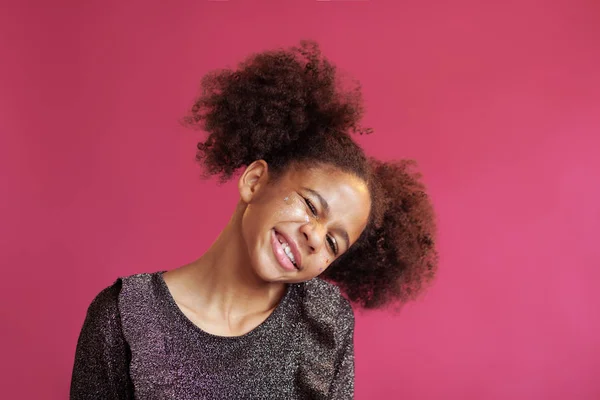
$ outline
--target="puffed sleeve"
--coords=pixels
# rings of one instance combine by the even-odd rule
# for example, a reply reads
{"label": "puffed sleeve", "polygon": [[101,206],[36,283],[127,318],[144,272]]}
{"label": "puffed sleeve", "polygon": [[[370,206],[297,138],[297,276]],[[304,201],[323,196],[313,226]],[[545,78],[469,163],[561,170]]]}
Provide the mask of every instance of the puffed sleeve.
{"label": "puffed sleeve", "polygon": [[111,400],[134,399],[133,388],[129,374],[130,351],[122,332],[121,321],[118,305],[118,298],[121,287],[121,281],[117,280],[114,284],[101,291],[92,302],[88,308],[85,320],[78,339],[72,375],[70,390],[70,400],[89,400],[96,399]]}
{"label": "puffed sleeve", "polygon": [[354,329],[355,321],[353,312],[351,306],[344,300],[342,309],[340,312],[342,329],[340,331],[340,347],[338,353],[336,368],[332,384],[330,388],[328,398],[331,400],[347,400],[354,399],[355,362],[354,361]]}

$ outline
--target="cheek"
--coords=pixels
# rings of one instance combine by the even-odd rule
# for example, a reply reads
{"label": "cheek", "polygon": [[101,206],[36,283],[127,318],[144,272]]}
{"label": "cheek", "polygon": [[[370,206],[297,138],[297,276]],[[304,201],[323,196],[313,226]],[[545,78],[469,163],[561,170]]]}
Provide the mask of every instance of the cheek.
{"label": "cheek", "polygon": [[278,203],[276,206],[278,210],[277,215],[277,219],[284,221],[300,221],[309,222],[309,217],[306,210],[306,207],[302,199],[296,194],[288,194],[282,197],[283,201]]}
{"label": "cheek", "polygon": [[260,228],[260,223],[265,219],[261,214],[261,210],[257,207],[249,206],[244,213],[242,220],[242,231],[245,239],[250,238],[254,236]]}
{"label": "cheek", "polygon": [[321,273],[328,267],[331,261],[331,257],[327,256],[323,256],[322,258],[321,256],[321,262],[318,268],[318,272]]}

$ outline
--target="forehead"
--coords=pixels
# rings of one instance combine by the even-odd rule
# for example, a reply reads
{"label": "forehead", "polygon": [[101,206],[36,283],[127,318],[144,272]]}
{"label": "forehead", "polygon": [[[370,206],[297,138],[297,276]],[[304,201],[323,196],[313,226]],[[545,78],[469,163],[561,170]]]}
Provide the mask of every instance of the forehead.
{"label": "forehead", "polygon": [[368,194],[368,189],[366,183],[361,179],[353,174],[341,170],[331,166],[316,166],[306,167],[301,165],[289,169],[285,175],[289,184],[298,185],[311,185],[310,189],[317,190],[317,187],[324,191],[333,192],[332,188],[339,189],[348,190],[352,189],[356,191]]}

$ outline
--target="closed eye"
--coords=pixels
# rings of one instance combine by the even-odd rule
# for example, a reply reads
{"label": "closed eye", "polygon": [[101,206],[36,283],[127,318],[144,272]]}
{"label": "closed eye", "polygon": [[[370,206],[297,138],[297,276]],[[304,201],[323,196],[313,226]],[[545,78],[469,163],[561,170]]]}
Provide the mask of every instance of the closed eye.
{"label": "closed eye", "polygon": [[[328,244],[332,251],[333,251],[334,255],[337,255],[339,250],[337,244],[337,243],[333,237],[329,236],[328,235],[327,240]],[[308,198],[304,198],[305,201],[312,214],[316,217],[317,217],[317,211],[313,204],[312,203]]]}
{"label": "closed eye", "polygon": [[305,201],[308,207],[312,213],[316,218],[317,215],[317,211],[316,209],[310,200],[306,198],[304,198]]}
{"label": "closed eye", "polygon": [[335,256],[336,255],[338,254],[338,250],[337,243],[334,238],[333,238],[330,236],[328,236],[327,240]]}

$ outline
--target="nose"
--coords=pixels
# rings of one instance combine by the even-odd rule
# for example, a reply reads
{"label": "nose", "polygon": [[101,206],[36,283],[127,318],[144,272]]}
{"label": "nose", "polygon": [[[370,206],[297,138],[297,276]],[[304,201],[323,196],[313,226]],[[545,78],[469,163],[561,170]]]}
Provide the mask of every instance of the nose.
{"label": "nose", "polygon": [[306,223],[301,226],[300,230],[304,237],[311,253],[315,253],[319,251],[323,245],[325,238],[324,228],[322,225],[315,222],[310,223]]}

